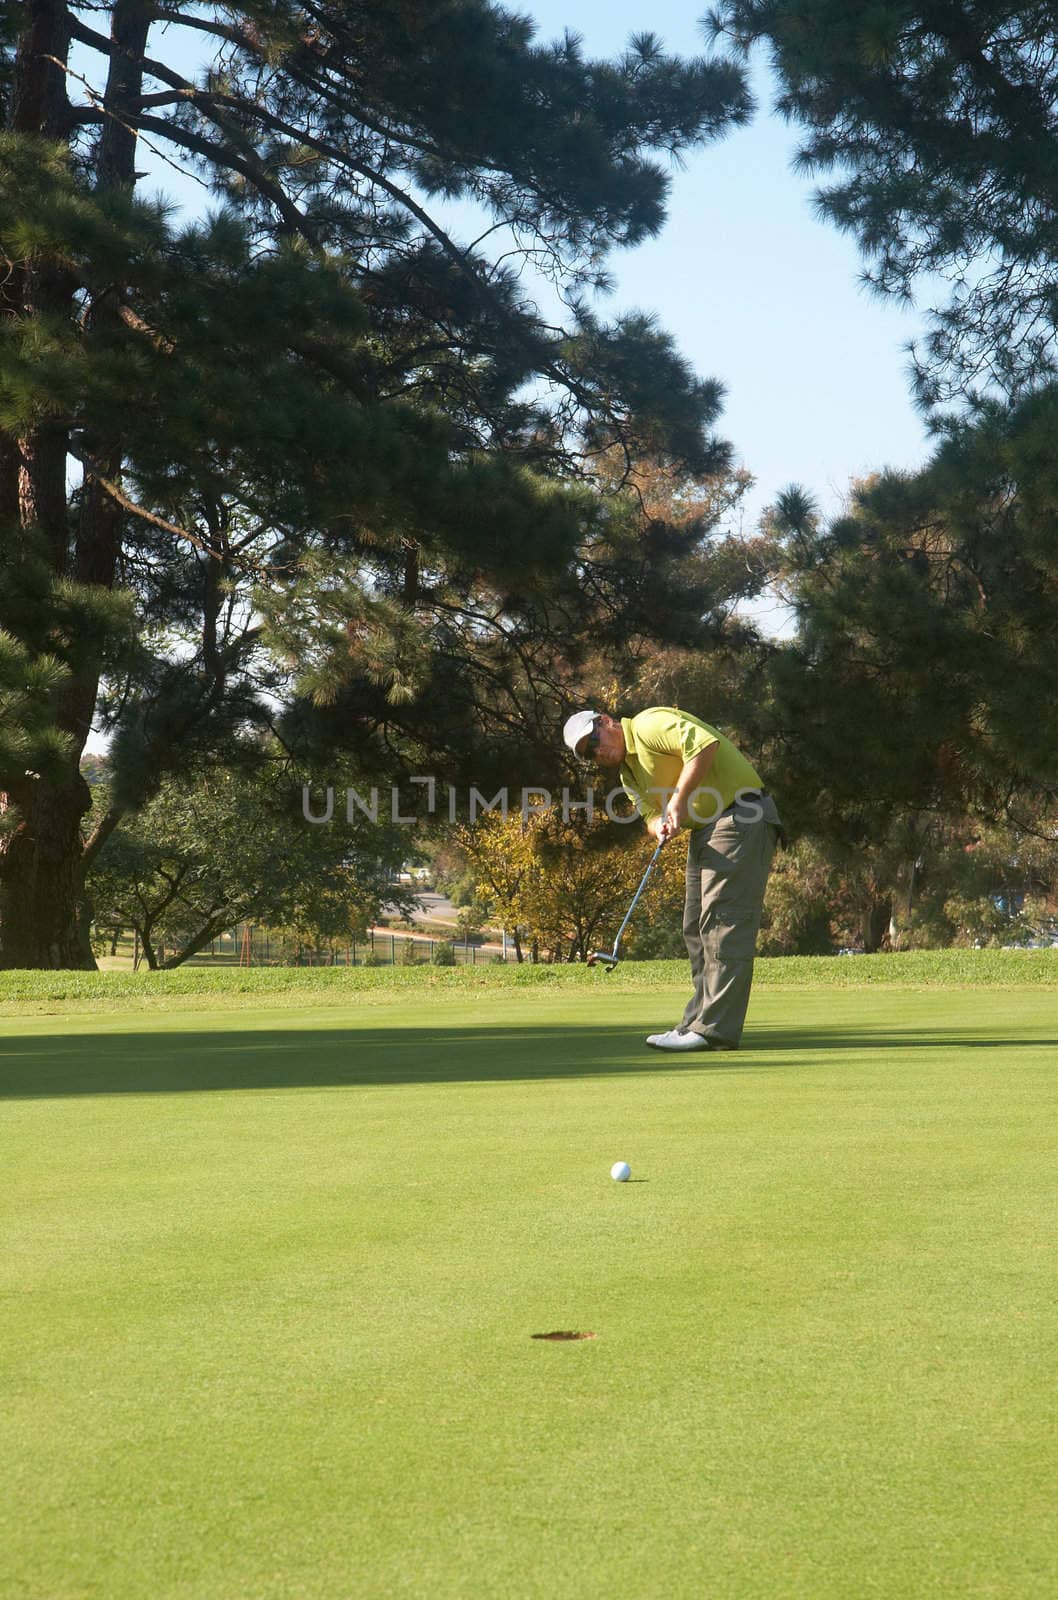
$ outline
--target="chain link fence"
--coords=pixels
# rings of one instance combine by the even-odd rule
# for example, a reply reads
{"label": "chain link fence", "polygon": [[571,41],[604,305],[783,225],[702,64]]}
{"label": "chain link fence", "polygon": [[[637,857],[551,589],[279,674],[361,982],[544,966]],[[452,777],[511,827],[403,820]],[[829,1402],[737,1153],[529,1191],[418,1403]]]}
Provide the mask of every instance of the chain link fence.
{"label": "chain link fence", "polygon": [[[429,964],[448,965],[500,963],[517,960],[512,942],[495,943],[474,937],[447,940],[432,936],[372,929],[365,939],[315,943],[300,941],[289,934],[248,924],[241,924],[221,935],[188,960],[185,965],[250,966],[373,966]],[[131,953],[134,966],[140,965],[139,940],[133,938]],[[159,963],[174,952],[160,941],[157,950]]]}

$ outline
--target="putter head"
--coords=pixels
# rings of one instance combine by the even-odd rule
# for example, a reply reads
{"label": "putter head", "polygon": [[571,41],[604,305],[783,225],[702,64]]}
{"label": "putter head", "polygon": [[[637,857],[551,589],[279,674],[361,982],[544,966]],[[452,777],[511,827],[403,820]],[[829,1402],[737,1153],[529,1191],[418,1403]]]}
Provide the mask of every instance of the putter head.
{"label": "putter head", "polygon": [[594,951],[587,957],[587,964],[592,967],[601,962],[605,965],[608,972],[614,970],[619,960],[616,952],[610,952]]}

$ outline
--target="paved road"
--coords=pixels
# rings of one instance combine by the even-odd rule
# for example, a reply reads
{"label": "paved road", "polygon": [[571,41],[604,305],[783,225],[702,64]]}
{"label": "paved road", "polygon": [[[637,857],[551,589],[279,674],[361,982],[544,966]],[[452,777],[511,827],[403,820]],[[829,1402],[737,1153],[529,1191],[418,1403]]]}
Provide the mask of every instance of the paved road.
{"label": "paved road", "polygon": [[[421,906],[410,914],[411,920],[418,923],[434,923],[451,925],[454,935],[460,908],[456,907],[446,896],[432,891],[420,891],[417,896]],[[373,929],[378,939],[393,934],[399,939],[403,931],[405,937],[411,936],[408,931],[388,927],[377,927]],[[478,951],[499,952],[503,950],[502,941],[478,943]],[[436,938],[437,934],[426,934],[422,936]]]}
{"label": "paved road", "polygon": [[460,910],[444,895],[430,891],[424,891],[417,894],[421,907],[410,914],[413,921],[434,921],[455,924]]}

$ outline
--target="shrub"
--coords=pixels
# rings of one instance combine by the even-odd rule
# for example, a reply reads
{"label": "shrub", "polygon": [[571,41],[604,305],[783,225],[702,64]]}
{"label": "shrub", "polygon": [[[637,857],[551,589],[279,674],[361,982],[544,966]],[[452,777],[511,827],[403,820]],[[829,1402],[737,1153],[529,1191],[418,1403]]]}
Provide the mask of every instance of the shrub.
{"label": "shrub", "polygon": [[454,946],[451,941],[442,941],[434,947],[431,958],[432,964],[445,967],[453,967],[457,964]]}
{"label": "shrub", "polygon": [[632,936],[627,954],[630,959],[641,960],[676,959],[685,957],[687,952],[680,918],[674,917],[670,920],[647,923],[632,931]]}

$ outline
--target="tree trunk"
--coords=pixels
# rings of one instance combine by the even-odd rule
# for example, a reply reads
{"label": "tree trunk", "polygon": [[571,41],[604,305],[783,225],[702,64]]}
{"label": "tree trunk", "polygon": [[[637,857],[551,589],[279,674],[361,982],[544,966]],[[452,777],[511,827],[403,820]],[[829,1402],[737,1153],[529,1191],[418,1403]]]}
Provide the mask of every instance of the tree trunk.
{"label": "tree trunk", "polygon": [[921,858],[915,858],[910,865],[908,888],[905,910],[905,928],[902,936],[893,942],[899,944],[899,948],[906,950],[912,948],[913,936],[913,930],[912,923],[917,876],[921,866]]}
{"label": "tree trunk", "polygon": [[68,968],[95,969],[96,963],[87,934],[82,874],[80,869],[81,819],[90,804],[90,790],[79,774],[65,784],[29,781],[9,797],[17,807],[18,822],[6,838],[0,860],[0,968]]}
{"label": "tree trunk", "polygon": [[[80,853],[80,821],[89,801],[88,789],[74,766],[61,777],[44,780],[25,775],[0,796],[0,810],[14,813],[14,824],[0,842],[0,968],[94,967],[94,959],[82,940]],[[0,507],[11,522],[32,528],[43,540],[56,576],[65,573],[68,538],[65,468],[67,439],[64,429],[50,421],[19,438],[6,435],[0,468]],[[23,11],[22,25],[14,60],[9,126],[15,135],[53,139],[63,137],[68,104],[64,69],[70,42],[69,15],[60,0],[29,0]],[[64,317],[69,314],[72,290],[59,264],[40,254],[6,274],[3,298],[4,318]]]}
{"label": "tree trunk", "polygon": [[[0,809],[17,808],[18,823],[0,844],[0,967],[96,967],[89,936],[90,910],[85,894],[81,820],[90,807],[90,793],[78,770],[97,699],[101,659],[90,651],[80,660],[56,719],[73,741],[66,772],[55,778],[32,780],[0,797]],[[53,572],[87,585],[113,586],[121,534],[121,510],[91,477],[86,477],[75,541],[67,500],[68,434],[64,426],[49,421],[21,439],[0,441],[0,512],[43,537]],[[14,133],[53,141],[68,137],[69,105],[64,68],[70,45],[70,16],[63,0],[27,0],[14,64],[10,124]],[[119,0],[113,15],[114,52],[104,101],[112,114],[104,124],[97,155],[97,186],[133,189],[135,181],[135,136],[121,115],[124,102],[139,92],[150,15],[143,0]],[[73,286],[62,264],[40,257],[12,276],[3,289],[3,311],[16,317],[68,319],[74,314]],[[121,453],[118,441],[93,439],[88,422],[82,437],[105,477],[119,476]],[[89,330],[116,313],[104,302],[90,313]]]}
{"label": "tree trunk", "polygon": [[153,923],[146,923],[140,931],[140,941],[143,959],[151,972],[159,969],[159,958],[152,942]]}
{"label": "tree trunk", "polygon": [[[63,0],[28,0],[14,60],[9,122],[12,133],[49,142],[67,135],[69,107],[64,66],[70,49],[70,18]],[[66,488],[67,432],[62,425],[51,419],[15,441],[7,439],[5,483],[0,492],[0,505],[16,510],[22,527],[34,527],[45,537],[56,573],[62,574],[66,567],[68,528]],[[67,318],[71,313],[73,285],[62,263],[38,251],[27,262],[17,264],[4,285],[4,314],[20,321],[40,317]],[[10,462],[16,465],[16,485],[10,479]]]}
{"label": "tree trunk", "polygon": [[872,953],[879,951],[887,938],[892,912],[892,902],[890,898],[873,902],[864,914],[863,923],[863,931],[864,953]]}
{"label": "tree trunk", "polygon": [[199,953],[230,925],[230,919],[226,916],[222,921],[210,921],[195,934],[189,937],[181,948],[159,961],[159,968],[168,970],[179,967],[193,956]]}

